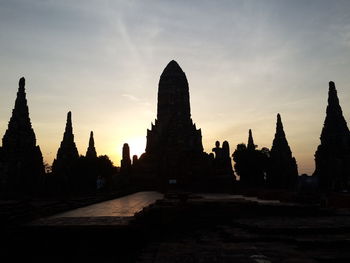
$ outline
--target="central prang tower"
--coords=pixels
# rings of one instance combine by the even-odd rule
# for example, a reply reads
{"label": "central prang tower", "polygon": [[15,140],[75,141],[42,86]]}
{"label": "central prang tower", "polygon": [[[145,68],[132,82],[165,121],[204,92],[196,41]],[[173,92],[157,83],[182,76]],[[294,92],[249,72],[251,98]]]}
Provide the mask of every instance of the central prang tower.
{"label": "central prang tower", "polygon": [[158,92],[157,118],[154,125],[151,126],[151,130],[147,130],[147,139],[146,152],[141,157],[139,162],[143,170],[154,176],[158,185],[164,186],[172,183],[178,186],[187,186],[193,183],[200,169],[204,167],[203,164],[207,156],[203,151],[201,130],[197,129],[191,118],[189,92],[189,87],[186,76],[176,61],[172,60],[166,67],[160,77]]}
{"label": "central prang tower", "polygon": [[157,118],[151,129],[147,131],[147,139],[146,154],[160,154],[164,156],[164,154],[183,154],[184,152],[188,153],[199,154],[203,152],[201,129],[197,130],[196,127],[191,118],[190,109],[189,88],[186,76],[178,64],[173,59],[166,67],[160,77],[158,92],[158,97]]}

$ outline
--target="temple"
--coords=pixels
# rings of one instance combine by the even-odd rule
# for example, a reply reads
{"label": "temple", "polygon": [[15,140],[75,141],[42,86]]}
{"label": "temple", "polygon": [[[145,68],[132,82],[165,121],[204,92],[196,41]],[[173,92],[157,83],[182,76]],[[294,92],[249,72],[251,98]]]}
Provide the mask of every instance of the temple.
{"label": "temple", "polygon": [[293,190],[296,186],[298,175],[296,160],[293,156],[284,132],[283,126],[280,114],[277,114],[276,131],[270,153],[270,163],[267,175],[266,181],[267,185],[273,188],[284,189],[288,189]]}
{"label": "temple", "polygon": [[207,161],[208,155],[203,152],[201,129],[197,129],[191,118],[190,108],[189,87],[186,76],[178,64],[173,59],[166,67],[160,77],[158,89],[158,97],[157,118],[154,125],[152,123],[151,130],[147,130],[147,137],[146,152],[139,158],[138,165],[143,173],[147,173],[151,181],[155,182],[161,188],[166,188],[169,183],[185,188],[195,183],[197,177],[204,176],[201,172],[205,165],[202,163]]}
{"label": "temple", "polygon": [[19,86],[12,115],[9,122],[8,127],[2,140],[2,163],[3,169],[1,181],[1,189],[11,193],[34,193],[38,191],[44,172],[43,157],[39,146],[36,145],[36,137],[30,121],[25,90],[25,78],[22,77],[19,81]]}
{"label": "temple", "polygon": [[331,81],[329,82],[328,103],[326,112],[326,116],[320,138],[321,142],[315,154],[315,162],[316,168],[314,174],[318,178],[319,184],[319,188],[324,192],[350,190],[350,136],[348,127],[345,119],[344,118],[337,94],[335,83]]}

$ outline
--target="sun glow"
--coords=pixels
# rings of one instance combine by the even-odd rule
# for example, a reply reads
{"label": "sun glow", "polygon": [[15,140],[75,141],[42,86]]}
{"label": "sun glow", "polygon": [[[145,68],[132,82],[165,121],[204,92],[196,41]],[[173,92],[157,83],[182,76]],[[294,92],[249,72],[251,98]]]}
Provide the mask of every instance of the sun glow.
{"label": "sun glow", "polygon": [[141,154],[145,152],[146,144],[146,139],[147,138],[139,136],[141,137],[133,137],[126,140],[124,141],[127,143],[128,143],[130,150],[130,159],[131,157],[131,160],[133,155],[137,155],[139,158]]}

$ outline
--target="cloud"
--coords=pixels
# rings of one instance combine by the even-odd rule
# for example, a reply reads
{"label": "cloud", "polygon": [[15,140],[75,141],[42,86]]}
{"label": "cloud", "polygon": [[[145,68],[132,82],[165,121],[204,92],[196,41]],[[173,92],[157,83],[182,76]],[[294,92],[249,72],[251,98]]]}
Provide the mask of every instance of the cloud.
{"label": "cloud", "polygon": [[128,100],[132,102],[137,103],[137,105],[149,107],[147,106],[151,106],[151,102],[150,104],[149,102],[139,98],[133,95],[129,94],[122,94],[122,97],[124,97],[128,99]]}

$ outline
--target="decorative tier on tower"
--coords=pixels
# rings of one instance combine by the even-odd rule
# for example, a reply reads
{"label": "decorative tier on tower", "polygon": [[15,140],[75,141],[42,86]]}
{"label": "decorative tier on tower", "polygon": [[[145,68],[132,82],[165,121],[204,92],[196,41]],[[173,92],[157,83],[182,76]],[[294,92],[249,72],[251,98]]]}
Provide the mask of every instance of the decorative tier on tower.
{"label": "decorative tier on tower", "polygon": [[22,77],[19,81],[19,86],[14,108],[7,129],[3,138],[3,145],[2,149],[3,153],[4,171],[3,178],[1,178],[2,186],[1,185],[2,190],[10,192],[34,192],[38,190],[40,181],[44,172],[43,158],[39,146],[36,146],[36,137],[30,121],[25,90],[25,79]]}
{"label": "decorative tier on tower", "polygon": [[189,87],[186,76],[178,64],[173,59],[166,67],[160,77],[158,92],[158,99],[157,118],[154,125],[152,124],[151,130],[147,130],[147,139],[146,152],[141,157],[139,161],[140,165],[148,170],[149,174],[155,175],[159,179],[158,183],[162,184],[166,184],[171,181],[179,185],[184,184],[188,184],[192,175],[196,173],[195,171],[200,162],[206,154],[203,151],[201,129],[197,130],[191,118],[190,110]]}
{"label": "decorative tier on tower", "polygon": [[292,155],[292,153],[287,141],[283,127],[280,114],[277,114],[276,132],[275,135],[270,153],[270,167],[267,174],[267,183],[270,187],[274,188],[287,189],[294,189],[296,186],[298,175],[297,165],[295,159]]}
{"label": "decorative tier on tower", "polygon": [[318,176],[319,185],[320,189],[325,192],[330,191],[337,191],[350,190],[350,136],[348,127],[342,112],[334,82],[329,82],[328,103],[326,112],[326,116],[320,138],[321,144],[319,145],[315,154],[315,163],[316,167],[314,175]]}

